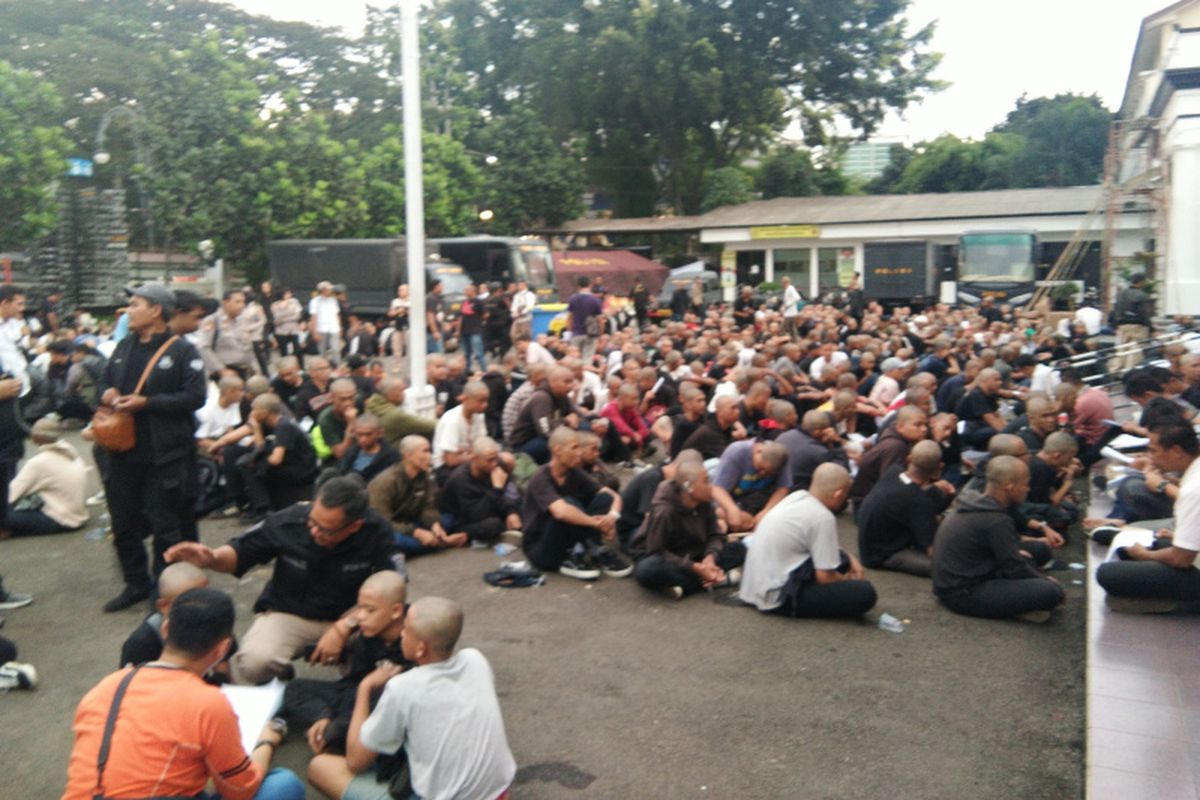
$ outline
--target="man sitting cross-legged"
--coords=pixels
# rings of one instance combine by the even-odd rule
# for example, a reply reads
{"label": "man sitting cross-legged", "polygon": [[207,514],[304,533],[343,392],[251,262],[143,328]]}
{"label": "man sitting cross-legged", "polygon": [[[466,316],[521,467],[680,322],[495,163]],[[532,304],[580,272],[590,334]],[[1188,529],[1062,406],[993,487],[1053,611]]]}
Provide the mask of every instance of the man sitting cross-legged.
{"label": "man sitting cross-legged", "polygon": [[1096,572],[1097,581],[1107,592],[1106,601],[1110,609],[1121,612],[1152,613],[1169,612],[1186,603],[1194,610],[1200,601],[1200,573],[1196,558],[1200,548],[1200,442],[1191,426],[1186,423],[1168,422],[1150,429],[1149,456],[1155,469],[1167,473],[1182,473],[1174,508],[1174,533],[1161,529],[1154,547],[1134,545],[1124,549],[1123,559],[1102,564]]}
{"label": "man sitting cross-legged", "polygon": [[942,450],[935,441],[923,440],[915,444],[909,454],[906,468],[895,466],[889,468],[864,499],[858,518],[860,560],[868,567],[900,571],[922,577],[930,577],[932,547],[940,516],[954,496],[950,486],[939,480],[942,465]]}
{"label": "man sitting cross-legged", "polygon": [[846,468],[827,462],[815,470],[810,490],[794,492],[773,508],[757,527],[745,564],[739,597],[760,610],[793,617],[859,617],[874,607],[877,597],[874,587],[865,580],[862,566],[854,557],[839,550],[835,515],[845,507],[850,490],[851,480]]}
{"label": "man sitting cross-legged", "polygon": [[505,531],[520,531],[521,521],[516,500],[506,491],[509,487],[509,475],[500,465],[500,445],[490,437],[484,436],[474,440],[471,451],[471,459],[453,470],[438,496],[437,504],[443,527],[450,531],[465,533],[471,541],[490,543],[497,541]]}
{"label": "man sitting cross-legged", "polygon": [[73,721],[75,737],[63,800],[86,800],[98,798],[202,798],[210,780],[225,800],[302,800],[305,788],[295,775],[286,770],[270,770],[270,761],[283,735],[268,723],[249,755],[242,747],[237,718],[227,698],[217,688],[205,684],[200,677],[227,655],[236,616],[232,599],[221,591],[198,587],[181,594],[170,608],[162,656],[151,664],[120,670],[101,680],[80,702]]}
{"label": "man sitting cross-legged", "polygon": [[[435,596],[418,599],[409,610],[402,639],[403,656],[418,665],[400,675],[394,665],[377,669],[359,683],[347,738],[346,756],[318,755],[309,765],[308,780],[329,798],[389,798],[388,786],[371,768],[378,754],[404,751],[408,761],[413,796],[425,798],[479,798],[489,800],[506,798],[517,768],[508,744],[490,665],[479,651],[469,648],[454,652],[464,621],[459,604]],[[370,711],[371,695],[378,689],[384,690],[374,710]]]}
{"label": "man sitting cross-legged", "polygon": [[300,503],[267,516],[263,522],[216,549],[194,542],[182,542],[169,549],[165,555],[167,562],[186,561],[204,568],[241,577],[255,566],[274,561],[273,575],[255,604],[256,617],[231,662],[233,677],[237,683],[260,684],[292,672],[291,661],[315,644],[309,661],[335,664],[352,629],[347,619],[354,605],[360,585],[372,572],[392,568],[391,528],[387,521],[369,508],[367,494],[358,476],[332,478],[320,488],[313,504]]}
{"label": "man sitting cross-legged", "polygon": [[1063,602],[1065,595],[1057,581],[1041,575],[1022,551],[1015,524],[1008,510],[1024,501],[1029,489],[1029,470],[1023,461],[1011,456],[996,456],[989,460],[985,493],[964,492],[955,511],[943,521],[935,537],[932,570],[934,594],[951,610],[962,615],[990,618],[1018,617],[1034,623],[1049,620],[1051,610]]}
{"label": "man sitting cross-legged", "polygon": [[777,442],[745,441],[732,443],[722,455],[713,482],[714,500],[723,512],[730,532],[752,531],[767,513],[788,494],[792,486],[792,472],[788,463],[788,453],[785,447]]}
{"label": "man sitting cross-legged", "polygon": [[462,532],[448,534],[440,522],[437,508],[438,491],[431,472],[431,446],[425,438],[415,434],[404,437],[400,443],[401,461],[377,476],[368,486],[371,508],[392,523],[396,548],[408,555],[418,555],[442,548],[462,547],[468,543],[468,535]]}
{"label": "man sitting cross-legged", "polygon": [[[403,657],[401,638],[404,628],[406,609],[406,581],[398,572],[388,570],[375,573],[364,582],[358,593],[358,602],[352,618],[356,624],[356,632],[347,642],[341,661],[342,677],[335,681],[299,678],[287,683],[280,715],[295,729],[305,731],[308,744],[314,754],[345,754],[346,739],[358,684],[383,661],[405,668],[415,666]],[[404,753],[384,755],[376,765],[379,778],[388,780],[403,767]],[[373,695],[372,704],[379,699]]]}
{"label": "man sitting cross-legged", "polygon": [[746,548],[741,542],[729,542],[720,531],[712,502],[712,487],[703,465],[697,457],[676,465],[672,479],[663,481],[654,495],[650,513],[629,546],[638,559],[633,576],[643,587],[659,590],[674,599],[720,585],[736,584],[739,577],[737,570],[745,560]]}
{"label": "man sitting cross-legged", "polygon": [[633,566],[617,553],[615,521],[620,517],[621,499],[616,493],[599,485],[579,468],[580,458],[578,436],[574,430],[564,426],[554,430],[549,439],[550,461],[535,472],[526,487],[522,507],[523,547],[531,563],[542,571],[554,571],[583,580],[595,580],[603,572],[613,577],[623,577],[632,573]]}

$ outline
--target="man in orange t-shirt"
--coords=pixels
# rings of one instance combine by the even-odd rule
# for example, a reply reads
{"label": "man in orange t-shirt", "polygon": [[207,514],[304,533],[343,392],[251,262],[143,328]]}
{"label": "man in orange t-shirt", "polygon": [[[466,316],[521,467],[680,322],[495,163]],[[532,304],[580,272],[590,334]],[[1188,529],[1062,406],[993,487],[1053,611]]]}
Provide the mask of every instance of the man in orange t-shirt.
{"label": "man in orange t-shirt", "polygon": [[[170,608],[162,657],[139,668],[123,669],[106,677],[81,700],[74,719],[75,742],[68,768],[68,783],[61,800],[90,800],[94,798],[201,798],[210,778],[223,800],[304,800],[304,785],[288,770],[268,770],[271,758],[283,735],[268,724],[249,757],[242,747],[236,714],[220,690],[203,682],[203,675],[226,656],[231,640],[235,613],[231,597],[215,589],[199,588],[182,593]],[[99,765],[105,739],[109,741],[107,761]]]}

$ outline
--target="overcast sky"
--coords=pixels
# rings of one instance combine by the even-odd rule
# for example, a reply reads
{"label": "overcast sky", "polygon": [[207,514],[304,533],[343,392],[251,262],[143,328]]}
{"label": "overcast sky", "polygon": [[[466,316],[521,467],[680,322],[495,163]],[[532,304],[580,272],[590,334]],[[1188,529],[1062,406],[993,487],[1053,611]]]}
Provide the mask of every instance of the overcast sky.
{"label": "overcast sky", "polygon": [[[932,20],[938,21],[932,47],[944,56],[935,76],[953,85],[909,110],[903,118],[889,118],[879,133],[884,138],[914,142],[948,132],[965,137],[978,137],[1002,119],[1024,92],[1033,97],[1071,91],[1085,94],[1098,93],[1112,111],[1119,106],[1141,19],[1170,4],[1167,0],[1124,0],[1103,4],[1090,0],[1008,0],[1004,3],[985,3],[974,0],[913,0],[908,14],[914,29]],[[342,28],[350,35],[359,35],[364,24],[366,3],[353,0],[233,0],[234,4],[254,13]],[[384,0],[372,4],[387,5]]]}

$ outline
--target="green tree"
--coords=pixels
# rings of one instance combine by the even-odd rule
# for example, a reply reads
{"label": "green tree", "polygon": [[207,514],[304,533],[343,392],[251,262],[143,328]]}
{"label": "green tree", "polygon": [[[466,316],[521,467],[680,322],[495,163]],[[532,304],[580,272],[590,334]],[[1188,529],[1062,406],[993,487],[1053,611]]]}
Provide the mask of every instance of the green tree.
{"label": "green tree", "polygon": [[456,42],[463,72],[477,89],[480,105],[487,113],[502,114],[513,104],[534,107],[561,141],[579,137],[586,143],[589,174],[613,194],[617,214],[651,211],[659,202],[685,214],[700,208],[706,171],[736,165],[766,144],[786,123],[789,110],[802,117],[810,144],[823,143],[836,120],[844,120],[859,132],[870,133],[889,109],[901,109],[938,83],[928,77],[939,57],[926,51],[932,27],[910,33],[905,18],[908,0],[847,0],[837,3],[804,3],[764,0],[751,8],[724,0],[648,0],[636,3],[580,3],[567,0],[496,0],[482,5],[475,0],[441,0],[433,14],[452,23],[448,33]]}
{"label": "green tree", "polygon": [[61,103],[53,88],[30,72],[16,69],[6,61],[0,60],[0,187],[0,250],[23,249],[52,227],[56,218],[53,188],[56,180],[65,173],[69,140],[54,119]]}
{"label": "green tree", "polygon": [[954,192],[1011,188],[1013,184],[1013,163],[1024,144],[1023,137],[1014,134],[988,133],[982,141],[963,140],[951,135],[944,135],[927,144],[918,147],[916,155],[909,161],[893,190],[899,193]]}
{"label": "green tree", "polygon": [[809,151],[791,145],[778,148],[764,158],[758,170],[756,185],[763,198],[813,196],[821,193],[817,178],[817,171]]}
{"label": "green tree", "polygon": [[1060,94],[1055,96],[1030,99],[1023,97],[1018,100],[1015,109],[1007,115],[1006,121],[992,130],[997,133],[1023,136],[1024,146],[1013,164],[1013,186],[1065,186],[1094,184],[1101,180],[1112,116],[1097,95]]}
{"label": "green tree", "polygon": [[[425,220],[425,233],[430,236],[457,236],[471,233],[478,223],[477,208],[482,199],[483,183],[479,168],[472,161],[462,144],[446,136],[426,132],[422,141]],[[366,154],[364,159],[367,187],[366,192],[369,221],[364,235],[384,237],[402,235],[405,230],[404,158],[402,132],[398,125],[388,128],[388,135]]]}
{"label": "green tree", "polygon": [[486,204],[495,216],[491,226],[497,233],[518,234],[537,227],[560,224],[577,216],[582,211],[581,198],[585,185],[578,151],[555,140],[550,130],[530,108],[514,107],[504,116],[490,120],[475,139],[479,151],[495,157],[495,164],[484,168]]}
{"label": "green tree", "polygon": [[743,204],[753,199],[752,181],[745,171],[737,167],[724,167],[711,171],[705,178],[705,187],[701,210],[705,212],[722,206]]}

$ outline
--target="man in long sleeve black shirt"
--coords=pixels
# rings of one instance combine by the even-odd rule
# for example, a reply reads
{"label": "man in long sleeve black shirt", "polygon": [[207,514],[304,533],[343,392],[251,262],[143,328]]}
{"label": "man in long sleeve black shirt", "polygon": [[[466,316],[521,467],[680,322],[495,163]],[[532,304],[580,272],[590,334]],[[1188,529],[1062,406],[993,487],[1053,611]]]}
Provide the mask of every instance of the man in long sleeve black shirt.
{"label": "man in long sleeve black shirt", "polygon": [[[132,415],[137,439],[132,450],[111,453],[104,483],[108,507],[112,516],[114,543],[123,573],[124,589],[104,606],[106,613],[124,609],[148,597],[153,582],[143,540],[152,535],[155,576],[164,569],[163,553],[172,545],[194,535],[195,530],[188,512],[194,506],[197,489],[196,449],[193,440],[194,414],[206,401],[206,382],[203,362],[197,349],[185,339],[172,336],[167,325],[175,304],[174,294],[158,284],[146,284],[135,291],[127,307],[131,334],[119,343],[105,369],[100,387],[100,404]],[[143,374],[160,351],[139,393],[135,393]]]}
{"label": "man in long sleeve black shirt", "polygon": [[941,447],[935,442],[927,440],[916,443],[910,453],[907,466],[896,465],[889,468],[864,499],[858,518],[860,559],[865,566],[894,570],[925,577],[931,575],[931,553],[939,515],[945,508],[952,496],[935,486],[941,471]]}
{"label": "man in long sleeve black shirt", "polygon": [[1065,597],[1061,586],[1051,578],[1041,576],[1021,551],[1016,527],[1007,510],[1023,501],[1029,490],[1029,469],[1023,462],[1011,456],[996,456],[989,461],[985,494],[966,492],[960,500],[957,510],[942,523],[935,537],[932,572],[934,593],[950,610],[964,615],[991,618],[1019,617],[1028,621],[1043,622],[1049,619],[1050,611],[1062,603]]}
{"label": "man in long sleeve black shirt", "polygon": [[253,567],[274,561],[273,576],[254,605],[257,616],[232,663],[234,681],[258,685],[287,672],[291,661],[313,644],[312,662],[335,663],[352,628],[346,617],[355,604],[359,588],[370,573],[391,568],[392,539],[390,523],[368,508],[368,496],[359,479],[354,476],[333,478],[323,484],[313,505],[299,504],[268,516],[263,522],[215,550],[199,543],[184,542],[173,547],[165,554],[168,561],[187,561],[201,567],[241,577]]}
{"label": "man in long sleeve black shirt", "polygon": [[[465,532],[472,541],[496,542],[505,530],[519,530],[522,525],[515,498],[506,494],[507,476],[499,467],[500,448],[498,443],[489,437],[483,437],[473,442],[471,459],[455,468],[438,494],[437,505],[447,529],[450,533]],[[506,481],[497,487],[500,476]]]}

